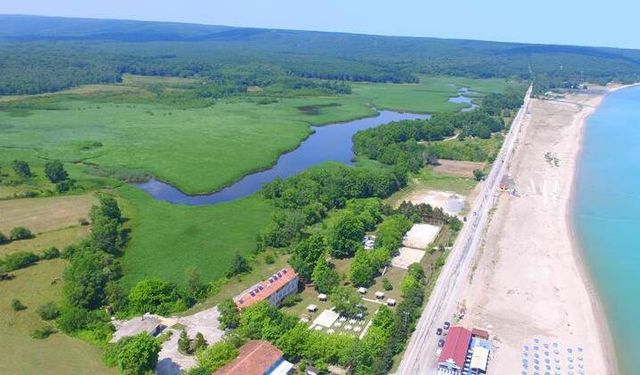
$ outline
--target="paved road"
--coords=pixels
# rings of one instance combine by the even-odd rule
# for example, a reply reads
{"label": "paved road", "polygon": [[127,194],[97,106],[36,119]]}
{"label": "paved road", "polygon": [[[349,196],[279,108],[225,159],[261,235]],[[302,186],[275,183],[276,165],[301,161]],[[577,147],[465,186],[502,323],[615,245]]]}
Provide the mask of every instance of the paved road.
{"label": "paved road", "polygon": [[470,272],[474,256],[481,243],[482,238],[489,216],[491,209],[496,203],[498,192],[498,188],[502,178],[505,174],[522,126],[523,119],[528,109],[532,87],[529,87],[523,105],[518,112],[509,131],[506,136],[500,151],[492,168],[481,188],[481,192],[476,199],[467,221],[457,239],[418,323],[415,331],[412,336],[397,373],[407,375],[435,373],[436,363],[437,337],[434,332],[446,320],[450,320],[456,310],[462,289]]}

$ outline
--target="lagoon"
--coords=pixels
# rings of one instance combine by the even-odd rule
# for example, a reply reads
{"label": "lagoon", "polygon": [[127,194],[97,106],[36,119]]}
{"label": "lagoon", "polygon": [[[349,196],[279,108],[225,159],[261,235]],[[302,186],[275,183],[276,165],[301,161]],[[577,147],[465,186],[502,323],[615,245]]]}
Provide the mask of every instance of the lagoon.
{"label": "lagoon", "polygon": [[210,194],[202,195],[188,195],[168,183],[153,179],[135,185],[157,199],[177,204],[194,205],[214,204],[246,197],[257,192],[265,184],[277,178],[285,178],[301,172],[313,166],[329,161],[334,161],[349,164],[353,163],[352,136],[359,131],[375,127],[395,121],[430,118],[428,114],[416,114],[387,111],[380,111],[377,116],[364,118],[352,121],[313,127],[313,133],[294,150],[281,155],[274,166],[266,170],[247,175],[240,180],[221,190]]}

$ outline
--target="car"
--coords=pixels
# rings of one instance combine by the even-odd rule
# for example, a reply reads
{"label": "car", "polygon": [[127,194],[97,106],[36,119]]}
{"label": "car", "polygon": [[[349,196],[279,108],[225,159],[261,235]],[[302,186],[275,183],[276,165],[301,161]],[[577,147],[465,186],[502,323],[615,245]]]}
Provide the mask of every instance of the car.
{"label": "car", "polygon": [[443,331],[442,328],[437,328],[436,333],[439,337],[440,334],[441,336]]}
{"label": "car", "polygon": [[438,342],[438,347],[442,348],[444,346],[445,342],[445,340],[444,339],[440,339]]}
{"label": "car", "polygon": [[443,327],[444,325],[444,329],[447,330],[450,328],[450,323],[449,321],[445,321]]}

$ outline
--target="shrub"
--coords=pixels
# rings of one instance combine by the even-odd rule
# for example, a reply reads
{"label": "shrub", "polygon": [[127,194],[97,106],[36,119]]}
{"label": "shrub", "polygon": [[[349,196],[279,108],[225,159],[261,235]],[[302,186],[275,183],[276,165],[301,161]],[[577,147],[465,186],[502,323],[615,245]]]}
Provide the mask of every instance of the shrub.
{"label": "shrub", "polygon": [[30,230],[24,227],[19,226],[12,229],[10,233],[10,238],[15,241],[17,240],[21,240],[33,238],[34,236]]}
{"label": "shrub", "polygon": [[249,272],[251,269],[247,260],[237,252],[236,253],[233,262],[226,276],[229,278],[243,273]]}
{"label": "shrub", "polygon": [[119,372],[126,375],[141,375],[146,374],[155,369],[158,359],[158,354],[161,348],[160,342],[146,333],[140,333],[138,335],[124,339],[117,343],[116,346],[110,354],[110,357],[115,357]]}
{"label": "shrub", "polygon": [[140,281],[133,287],[129,293],[129,304],[132,312],[141,313],[151,312],[152,313],[167,314],[187,307],[180,306],[180,297],[176,285],[172,283],[168,283],[159,279],[149,279]]}
{"label": "shrub", "polygon": [[10,240],[6,235],[4,235],[1,231],[0,233],[0,245],[5,244],[11,241]]}
{"label": "shrub", "polygon": [[87,310],[82,308],[70,306],[65,306],[60,310],[60,314],[56,321],[57,326],[65,333],[72,333],[78,331],[87,327],[92,318],[90,312]]}
{"label": "shrub", "polygon": [[49,259],[54,259],[60,257],[60,251],[55,247],[49,247],[48,249],[44,250],[43,254],[39,257],[42,259],[51,260]]}
{"label": "shrub", "polygon": [[67,179],[68,175],[64,168],[62,162],[58,160],[54,160],[46,163],[45,166],[45,173],[48,179],[53,183],[58,183],[63,181]]}
{"label": "shrub", "polygon": [[286,307],[291,307],[302,301],[302,297],[298,294],[293,294],[284,298],[282,302],[281,301],[281,306]]}
{"label": "shrub", "polygon": [[30,336],[35,339],[44,339],[57,332],[55,328],[50,325],[46,325],[33,331]]}
{"label": "shrub", "polygon": [[202,333],[198,332],[195,337],[194,344],[194,352],[198,352],[205,349],[208,345],[208,344],[204,337]]}
{"label": "shrub", "polygon": [[51,320],[55,319],[60,315],[60,311],[56,304],[53,302],[48,302],[36,308],[36,311],[40,317],[44,320]]}
{"label": "shrub", "polygon": [[385,291],[389,291],[393,289],[393,287],[391,283],[387,278],[383,278],[382,280],[382,284]]}
{"label": "shrub", "polygon": [[178,350],[183,354],[192,354],[190,340],[185,329],[182,329],[180,336],[178,340]]}
{"label": "shrub", "polygon": [[15,311],[21,311],[26,309],[27,307],[18,299],[12,299],[11,304],[12,309]]}
{"label": "shrub", "polygon": [[82,226],[86,226],[90,224],[90,223],[87,218],[80,218],[79,220],[78,218],[78,223]]}
{"label": "shrub", "polygon": [[275,263],[275,259],[273,255],[271,254],[267,254],[265,257],[265,263],[268,264],[273,264]]}
{"label": "shrub", "polygon": [[29,252],[21,251],[17,251],[19,252],[12,253],[6,256],[0,263],[5,272],[8,272],[27,267],[35,263],[39,260],[39,257],[33,253]]}

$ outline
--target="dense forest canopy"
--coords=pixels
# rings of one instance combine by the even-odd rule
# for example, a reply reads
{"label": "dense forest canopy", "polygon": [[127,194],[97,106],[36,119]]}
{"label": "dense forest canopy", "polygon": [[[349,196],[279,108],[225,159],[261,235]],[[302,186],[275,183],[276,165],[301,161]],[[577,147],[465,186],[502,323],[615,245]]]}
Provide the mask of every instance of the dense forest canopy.
{"label": "dense forest canopy", "polygon": [[251,86],[268,86],[287,80],[302,84],[310,78],[343,81],[394,82],[417,82],[417,74],[445,74],[474,77],[501,77],[535,80],[539,90],[555,87],[572,87],[584,81],[603,83],[614,80],[628,82],[640,81],[640,51],[609,48],[523,44],[429,38],[393,37],[320,32],[279,30],[136,21],[124,21],[0,15],[0,95],[51,92],[82,84],[118,82],[124,73],[171,76],[199,76],[228,88],[225,93],[242,91]]}

